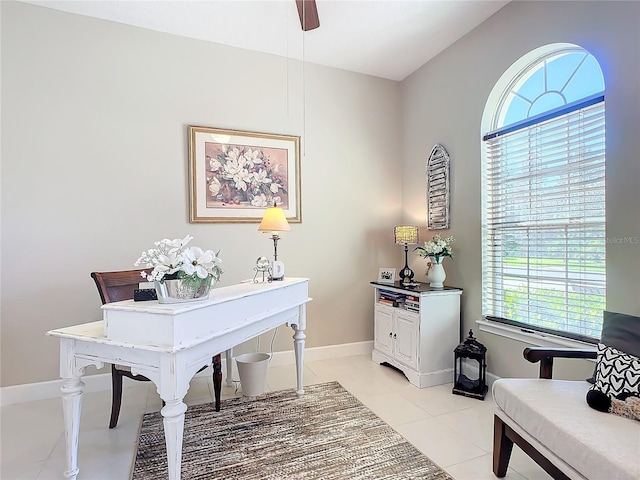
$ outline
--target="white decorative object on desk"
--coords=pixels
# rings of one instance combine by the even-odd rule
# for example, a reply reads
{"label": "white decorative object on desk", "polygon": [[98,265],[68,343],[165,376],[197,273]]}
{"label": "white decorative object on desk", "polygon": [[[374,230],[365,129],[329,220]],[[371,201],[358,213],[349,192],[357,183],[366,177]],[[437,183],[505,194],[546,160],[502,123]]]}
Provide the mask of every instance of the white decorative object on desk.
{"label": "white decorative object on desk", "polygon": [[272,282],[272,271],[271,267],[270,262],[266,257],[262,256],[257,259],[256,264],[254,268],[255,273],[253,279],[253,283],[264,282]]}
{"label": "white decorative object on desk", "polygon": [[285,271],[285,267],[283,262],[277,260],[273,262],[273,279],[276,280],[280,280],[284,278]]}
{"label": "white decorative object on desk", "polygon": [[222,260],[211,250],[203,250],[196,246],[187,247],[187,244],[194,238],[188,235],[182,239],[164,239],[154,243],[155,247],[143,252],[134,265],[153,268],[152,273],[142,272],[141,276],[154,283],[159,303],[168,304],[202,300],[207,298],[210,290],[219,280],[223,272],[220,266]]}

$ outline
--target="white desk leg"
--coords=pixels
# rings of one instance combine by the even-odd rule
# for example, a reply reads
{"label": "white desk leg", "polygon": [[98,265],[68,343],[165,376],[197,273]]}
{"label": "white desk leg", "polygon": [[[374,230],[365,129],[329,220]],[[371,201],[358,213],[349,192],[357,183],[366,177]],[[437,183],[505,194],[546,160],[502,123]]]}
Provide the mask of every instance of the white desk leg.
{"label": "white desk leg", "polygon": [[226,385],[229,386],[233,386],[232,371],[232,366],[233,368],[232,361],[232,357],[233,349],[231,348],[225,352],[226,366]]}
{"label": "white desk leg", "polygon": [[185,412],[188,408],[182,399],[167,401],[161,412],[163,419],[167,453],[169,480],[180,480],[181,470],[181,458],[183,438]]}
{"label": "white desk leg", "polygon": [[303,381],[304,357],[304,348],[306,335],[303,328],[298,328],[301,326],[297,324],[292,324],[292,327],[295,332],[293,336],[294,342],[294,348],[296,365],[297,383],[297,387],[296,392],[298,397],[300,397],[304,394]]}
{"label": "white desk leg", "polygon": [[77,458],[79,435],[80,420],[82,401],[82,396],[84,388],[84,384],[78,376],[71,378],[66,378],[61,388],[64,420],[67,469],[64,473],[64,478],[76,480],[79,470],[77,463]]}

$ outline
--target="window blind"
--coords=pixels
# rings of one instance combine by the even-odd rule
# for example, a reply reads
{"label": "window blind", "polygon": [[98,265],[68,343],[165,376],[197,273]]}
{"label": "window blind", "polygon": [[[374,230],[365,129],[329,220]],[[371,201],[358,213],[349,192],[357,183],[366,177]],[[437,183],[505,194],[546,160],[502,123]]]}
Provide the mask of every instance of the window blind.
{"label": "window blind", "polygon": [[483,174],[485,185],[483,199],[483,315],[488,318],[524,325],[545,331],[583,340],[599,339],[606,294],[605,250],[605,132],[604,101],[541,122],[485,140],[486,160]]}

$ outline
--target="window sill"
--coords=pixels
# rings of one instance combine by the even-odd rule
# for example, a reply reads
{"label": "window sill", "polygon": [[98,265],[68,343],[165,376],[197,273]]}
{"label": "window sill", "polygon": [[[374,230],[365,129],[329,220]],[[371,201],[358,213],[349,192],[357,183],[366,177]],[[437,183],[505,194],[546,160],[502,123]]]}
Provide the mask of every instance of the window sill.
{"label": "window sill", "polygon": [[555,347],[559,346],[564,347],[596,350],[596,346],[592,344],[548,334],[543,334],[489,320],[482,319],[476,321],[480,330],[489,333],[515,340],[534,346],[549,347]]}

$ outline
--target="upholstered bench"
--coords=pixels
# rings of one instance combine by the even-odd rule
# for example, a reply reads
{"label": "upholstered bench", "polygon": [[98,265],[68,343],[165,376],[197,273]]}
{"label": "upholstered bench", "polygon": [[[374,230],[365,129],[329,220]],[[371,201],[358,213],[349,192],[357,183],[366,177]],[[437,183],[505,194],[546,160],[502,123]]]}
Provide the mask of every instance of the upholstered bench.
{"label": "upholstered bench", "polygon": [[[514,442],[555,479],[622,480],[640,480],[640,413],[637,408],[640,395],[640,317],[605,311],[603,315],[602,336],[596,350],[533,347],[524,349],[524,358],[533,363],[540,362],[540,379],[501,379],[493,383],[492,389],[495,402],[493,468],[494,474],[499,477],[505,477]],[[597,359],[593,378],[584,381],[552,380],[554,358],[574,358]]]}
{"label": "upholstered bench", "polygon": [[494,424],[494,474],[499,477],[505,476],[513,441],[555,478],[602,480],[640,480],[640,422],[597,411],[586,405],[585,396],[591,385],[585,381],[574,381],[539,379],[500,379],[493,384],[493,395],[496,405]]}

